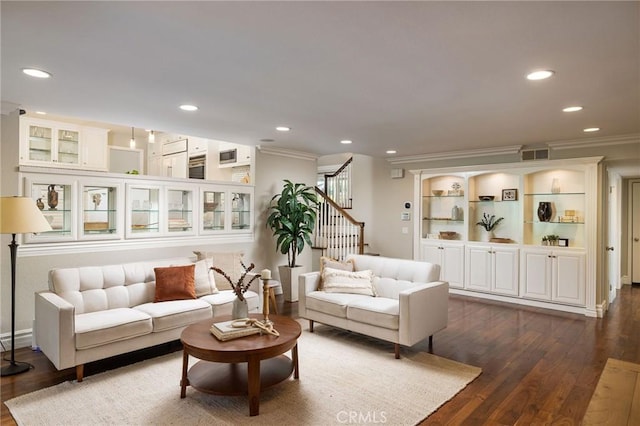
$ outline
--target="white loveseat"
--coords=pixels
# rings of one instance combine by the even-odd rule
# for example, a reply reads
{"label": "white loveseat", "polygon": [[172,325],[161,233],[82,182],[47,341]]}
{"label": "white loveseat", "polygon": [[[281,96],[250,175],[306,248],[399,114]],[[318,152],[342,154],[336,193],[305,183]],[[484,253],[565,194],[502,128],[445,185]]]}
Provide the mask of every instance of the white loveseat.
{"label": "white loveseat", "polygon": [[[49,272],[49,290],[36,293],[35,302],[35,328],[36,344],[59,370],[76,366],[77,381],[82,381],[85,363],[179,339],[183,329],[191,323],[216,316],[230,314],[235,296],[232,290],[216,290],[212,272],[206,260],[196,261],[195,274],[195,299],[154,302],[155,288],[155,268],[194,264],[190,258],[169,259],[103,266],[56,269]],[[258,312],[261,305],[258,278],[245,294],[250,312]]]}
{"label": "white loveseat", "polygon": [[355,271],[371,270],[373,274],[373,286],[377,296],[318,290],[322,276],[319,271],[300,275],[299,280],[299,316],[308,319],[312,333],[314,321],[378,338],[395,344],[395,357],[400,358],[400,345],[411,346],[429,337],[431,343],[433,334],[446,327],[448,320],[448,283],[438,280],[441,266],[425,262],[364,255],[349,255],[347,259],[353,262]]}

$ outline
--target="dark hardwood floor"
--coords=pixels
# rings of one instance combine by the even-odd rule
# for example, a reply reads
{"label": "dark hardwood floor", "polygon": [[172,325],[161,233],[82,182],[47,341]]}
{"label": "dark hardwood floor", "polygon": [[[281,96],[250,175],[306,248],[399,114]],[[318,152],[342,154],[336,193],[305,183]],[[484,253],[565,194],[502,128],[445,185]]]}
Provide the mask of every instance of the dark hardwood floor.
{"label": "dark hardwood floor", "polygon": [[[437,355],[480,367],[484,370],[476,380],[422,423],[426,425],[453,424],[489,425],[542,424],[579,425],[608,357],[640,364],[640,287],[624,286],[605,318],[597,319],[578,315],[451,295],[449,303],[449,323],[447,329],[435,335],[432,352]],[[42,353],[23,348],[16,351],[16,360],[31,362],[35,368],[26,373],[1,379],[1,401],[76,378],[74,368],[58,372]],[[89,364],[85,367],[85,376],[181,349],[178,341],[149,349]],[[278,296],[280,314],[297,317],[297,303],[283,303],[282,296]],[[0,425],[16,425],[4,403],[1,408]],[[427,351],[428,345],[426,341],[417,346]]]}

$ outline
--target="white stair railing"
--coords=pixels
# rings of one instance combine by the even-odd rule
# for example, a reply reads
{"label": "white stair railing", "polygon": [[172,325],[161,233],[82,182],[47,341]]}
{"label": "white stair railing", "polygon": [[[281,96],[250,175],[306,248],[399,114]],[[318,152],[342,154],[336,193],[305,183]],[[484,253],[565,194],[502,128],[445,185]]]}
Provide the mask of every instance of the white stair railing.
{"label": "white stair railing", "polygon": [[354,219],[341,207],[334,201],[327,196],[323,191],[316,187],[316,192],[318,193],[320,201],[318,205],[318,211],[314,236],[314,247],[323,249],[323,255],[339,260],[343,260],[349,253],[360,254],[364,253],[364,222],[359,222]]}

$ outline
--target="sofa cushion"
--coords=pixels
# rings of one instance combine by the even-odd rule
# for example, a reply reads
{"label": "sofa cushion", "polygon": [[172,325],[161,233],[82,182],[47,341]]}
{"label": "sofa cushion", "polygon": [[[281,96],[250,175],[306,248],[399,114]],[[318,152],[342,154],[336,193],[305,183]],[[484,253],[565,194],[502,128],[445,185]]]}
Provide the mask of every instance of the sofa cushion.
{"label": "sofa cushion", "polygon": [[375,289],[377,296],[382,297],[399,300],[399,293],[404,290],[418,286],[423,283],[401,280],[397,280],[392,278],[382,277],[373,277],[373,285]]}
{"label": "sofa cushion", "polygon": [[326,267],[322,273],[323,291],[334,293],[342,293],[359,294],[375,296],[372,280],[373,276],[370,270],[352,272]]}
{"label": "sofa cushion", "polygon": [[108,310],[79,314],[75,316],[76,349],[85,349],[103,345],[151,333],[153,325],[151,317],[143,312],[128,308],[117,308]]}
{"label": "sofa cushion", "polygon": [[343,318],[347,318],[347,305],[356,300],[363,299],[370,300],[374,298],[365,295],[342,293],[328,293],[324,291],[314,291],[306,294],[306,308],[312,310],[324,313],[330,315]]}
{"label": "sofa cushion", "polygon": [[399,300],[381,297],[369,298],[365,300],[355,300],[350,303],[347,308],[347,319],[376,326],[394,330],[399,329]]}
{"label": "sofa cushion", "polygon": [[197,297],[216,293],[220,290],[217,289],[213,270],[211,269],[212,263],[210,259],[203,259],[195,262],[195,292]]}
{"label": "sofa cushion", "polygon": [[440,266],[436,264],[420,261],[382,257],[383,256],[373,256],[352,254],[347,257],[353,260],[355,265],[355,270],[372,270],[375,276],[390,278],[402,281],[406,281],[420,283],[434,282],[439,280],[440,270]]}
{"label": "sofa cushion", "polygon": [[322,277],[324,269],[329,268],[353,272],[355,267],[353,261],[350,259],[345,262],[341,262],[337,260],[325,256],[321,256],[320,261],[320,281],[318,287],[319,291],[323,288],[323,281]]}
{"label": "sofa cushion", "polygon": [[168,330],[185,326],[197,321],[203,320],[212,317],[212,313],[211,306],[204,301],[197,299],[193,300],[179,300],[160,302],[148,303],[134,307],[133,309],[142,312],[152,318],[153,326],[153,332]]}
{"label": "sofa cushion", "polygon": [[163,267],[158,267],[154,268],[156,279],[154,302],[161,302],[175,300],[196,299],[195,286],[195,264],[190,265]]}

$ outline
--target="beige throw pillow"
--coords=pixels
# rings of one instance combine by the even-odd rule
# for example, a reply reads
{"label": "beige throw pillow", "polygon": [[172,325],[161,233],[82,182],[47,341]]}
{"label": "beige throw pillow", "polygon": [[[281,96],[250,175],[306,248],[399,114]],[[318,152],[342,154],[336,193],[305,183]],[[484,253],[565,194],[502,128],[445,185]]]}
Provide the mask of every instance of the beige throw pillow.
{"label": "beige throw pillow", "polygon": [[215,294],[219,292],[216,286],[214,271],[210,269],[212,263],[210,259],[204,259],[196,261],[195,265],[195,292],[198,297],[211,294]]}
{"label": "beige throw pillow", "polygon": [[329,268],[347,271],[351,272],[355,271],[355,267],[354,263],[352,259],[343,262],[333,259],[329,257],[322,256],[320,259],[320,282],[318,287],[319,291],[323,289],[323,272],[325,268]]}
{"label": "beige throw pillow", "polygon": [[323,271],[323,279],[324,291],[330,293],[341,293],[360,294],[372,296],[376,296],[375,290],[373,286],[373,274],[371,270],[367,270],[351,272],[342,270],[325,267]]}
{"label": "beige throw pillow", "polygon": [[[235,284],[237,282],[244,271],[241,264],[243,253],[241,252],[212,252],[194,251],[193,253],[197,255],[197,260],[207,259],[211,261],[211,265],[223,270],[232,280]],[[215,278],[215,284],[218,290],[232,290],[231,286],[224,276],[212,270]]]}

